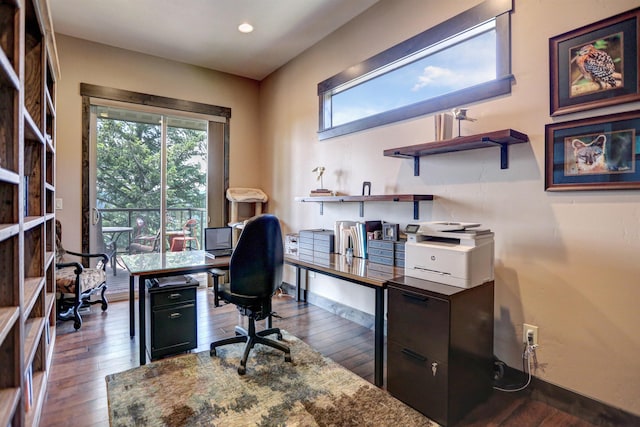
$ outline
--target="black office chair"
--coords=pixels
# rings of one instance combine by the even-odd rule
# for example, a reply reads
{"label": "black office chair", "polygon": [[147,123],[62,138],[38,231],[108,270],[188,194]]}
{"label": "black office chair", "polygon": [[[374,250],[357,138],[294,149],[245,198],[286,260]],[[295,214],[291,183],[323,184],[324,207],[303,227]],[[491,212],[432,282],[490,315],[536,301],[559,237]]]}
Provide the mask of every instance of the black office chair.
{"label": "black office chair", "polygon": [[246,362],[252,348],[258,343],[283,351],[287,362],[292,362],[289,348],[283,344],[265,337],[275,333],[278,340],[282,340],[282,334],[279,328],[270,328],[256,333],[255,322],[270,317],[272,310],[271,299],[282,283],[282,274],[284,253],[281,230],[278,219],[274,215],[264,214],[252,218],[246,223],[231,257],[229,269],[230,278],[229,283],[221,285],[218,291],[219,298],[226,302],[235,304],[241,314],[248,317],[248,330],[236,325],[236,336],[211,343],[210,356],[216,355],[216,347],[233,343],[247,342],[237,373],[243,376],[246,372]]}

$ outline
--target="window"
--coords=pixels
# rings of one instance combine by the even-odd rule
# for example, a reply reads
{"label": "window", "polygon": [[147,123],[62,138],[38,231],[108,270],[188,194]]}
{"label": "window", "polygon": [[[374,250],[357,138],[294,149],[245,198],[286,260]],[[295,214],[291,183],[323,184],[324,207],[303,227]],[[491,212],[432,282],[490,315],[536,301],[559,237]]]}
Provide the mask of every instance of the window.
{"label": "window", "polygon": [[367,60],[319,84],[318,93],[320,98],[319,139],[324,139],[394,122],[467,104],[510,92],[511,85],[509,41],[509,12],[512,7],[512,0],[489,0]]}

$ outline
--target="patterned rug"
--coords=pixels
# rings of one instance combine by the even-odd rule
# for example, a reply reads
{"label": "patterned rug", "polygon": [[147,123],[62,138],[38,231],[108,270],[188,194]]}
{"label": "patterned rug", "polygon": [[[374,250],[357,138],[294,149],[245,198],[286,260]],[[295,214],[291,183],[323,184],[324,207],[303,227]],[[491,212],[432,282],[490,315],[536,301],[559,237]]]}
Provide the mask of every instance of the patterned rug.
{"label": "patterned rug", "polygon": [[208,351],[165,359],[106,377],[111,426],[384,426],[438,426],[419,413],[370,383],[315,351],[295,337],[283,331],[284,341],[291,349],[293,363],[284,362],[283,353],[259,344],[251,351],[245,376],[238,375],[237,370],[244,344],[236,344],[219,347],[216,356],[210,357]]}

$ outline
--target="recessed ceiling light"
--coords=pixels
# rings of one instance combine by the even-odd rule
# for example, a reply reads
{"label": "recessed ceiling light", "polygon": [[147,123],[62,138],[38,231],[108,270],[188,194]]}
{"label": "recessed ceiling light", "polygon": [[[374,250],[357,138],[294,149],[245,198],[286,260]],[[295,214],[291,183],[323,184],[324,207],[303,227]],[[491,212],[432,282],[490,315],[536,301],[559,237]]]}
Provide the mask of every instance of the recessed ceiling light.
{"label": "recessed ceiling light", "polygon": [[251,33],[254,29],[254,28],[251,24],[244,22],[246,23],[243,23],[238,26],[238,30],[243,33]]}

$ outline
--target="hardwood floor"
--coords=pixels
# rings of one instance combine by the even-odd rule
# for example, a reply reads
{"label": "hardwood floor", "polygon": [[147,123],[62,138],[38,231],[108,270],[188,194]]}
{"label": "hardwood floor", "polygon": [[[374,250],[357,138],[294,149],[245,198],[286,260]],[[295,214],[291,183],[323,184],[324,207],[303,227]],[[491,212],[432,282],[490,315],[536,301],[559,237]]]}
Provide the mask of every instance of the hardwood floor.
{"label": "hardwood floor", "polygon": [[[130,340],[128,326],[128,301],[119,301],[111,304],[106,312],[101,312],[98,306],[92,307],[92,313],[83,316],[83,327],[77,332],[73,330],[73,322],[58,323],[53,362],[48,387],[48,393],[41,419],[40,426],[109,426],[105,375],[138,366],[138,350],[137,337]],[[371,382],[373,381],[373,331],[310,304],[299,302],[288,296],[274,297],[274,310],[282,317],[273,319],[274,325],[285,329],[335,361]],[[495,393],[491,399],[467,416],[461,425],[480,426],[582,426],[587,427],[592,425],[538,401],[530,400],[525,393]],[[233,335],[234,328],[241,318],[233,305],[214,308],[211,291],[201,288],[198,292],[198,347],[195,351],[207,351],[211,341]]]}

